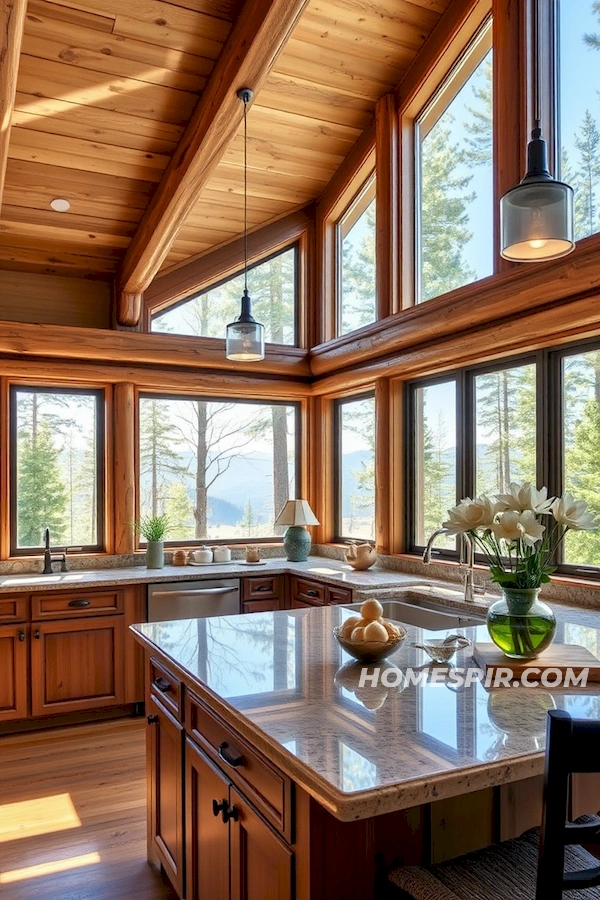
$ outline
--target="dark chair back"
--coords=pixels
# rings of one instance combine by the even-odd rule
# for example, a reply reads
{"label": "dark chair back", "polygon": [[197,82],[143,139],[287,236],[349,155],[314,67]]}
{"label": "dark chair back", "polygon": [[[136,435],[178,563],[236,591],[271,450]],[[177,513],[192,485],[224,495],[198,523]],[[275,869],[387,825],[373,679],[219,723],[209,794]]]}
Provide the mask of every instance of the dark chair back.
{"label": "dark chair back", "polygon": [[571,844],[600,844],[600,816],[587,817],[585,823],[569,823],[567,817],[571,773],[600,773],[600,721],[573,719],[566,711],[554,710],[548,713],[547,740],[544,791],[544,805],[537,881],[536,900],[562,900],[563,891],[588,888],[600,885],[600,865],[574,873],[564,871],[565,859],[565,846]]}

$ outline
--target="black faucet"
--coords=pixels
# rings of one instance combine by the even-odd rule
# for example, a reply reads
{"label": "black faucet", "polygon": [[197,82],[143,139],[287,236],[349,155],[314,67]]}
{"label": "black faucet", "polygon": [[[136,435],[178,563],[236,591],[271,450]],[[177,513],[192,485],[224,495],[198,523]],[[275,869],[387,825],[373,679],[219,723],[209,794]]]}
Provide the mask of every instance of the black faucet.
{"label": "black faucet", "polygon": [[45,540],[44,563],[43,575],[52,574],[53,572],[52,566],[53,562],[61,562],[60,572],[67,572],[66,551],[58,556],[52,556],[50,548],[50,535],[49,528],[45,528]]}

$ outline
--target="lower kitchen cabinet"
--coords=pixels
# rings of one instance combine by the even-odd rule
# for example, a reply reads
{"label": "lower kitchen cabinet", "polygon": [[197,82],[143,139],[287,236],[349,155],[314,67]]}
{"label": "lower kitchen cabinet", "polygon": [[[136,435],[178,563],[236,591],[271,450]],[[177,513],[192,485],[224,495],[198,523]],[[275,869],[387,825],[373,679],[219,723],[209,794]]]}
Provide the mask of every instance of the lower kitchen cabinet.
{"label": "lower kitchen cabinet", "polygon": [[183,815],[183,727],[162,705],[155,697],[151,694],[148,710],[147,754],[148,776],[148,856],[153,862],[161,864],[179,896],[183,897],[184,878]]}
{"label": "lower kitchen cabinet", "polygon": [[202,751],[188,738],[186,744],[186,844],[187,900],[292,900],[294,852]]}
{"label": "lower kitchen cabinet", "polygon": [[27,625],[23,624],[0,626],[0,672],[2,676],[0,680],[0,721],[7,721],[27,717],[28,681]]}
{"label": "lower kitchen cabinet", "polygon": [[31,626],[31,711],[33,716],[78,711],[124,703],[124,621],[122,616],[102,616],[97,618],[34,622]]}

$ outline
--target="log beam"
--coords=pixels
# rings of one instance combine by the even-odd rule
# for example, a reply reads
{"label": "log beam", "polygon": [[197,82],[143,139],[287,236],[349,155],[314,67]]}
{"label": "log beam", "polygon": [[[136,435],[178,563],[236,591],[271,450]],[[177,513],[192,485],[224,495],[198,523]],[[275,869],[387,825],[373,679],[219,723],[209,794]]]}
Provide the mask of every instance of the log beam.
{"label": "log beam", "polygon": [[[256,94],[268,76],[279,54],[292,32],[308,0],[246,0],[189,123],[128,249],[118,278],[117,313],[119,324],[137,325],[128,295],[142,295],[157,273],[168,253],[181,227],[238,129],[243,113],[243,106],[236,93],[241,87],[250,87]],[[121,314],[127,316],[128,322],[121,322]]]}
{"label": "log beam", "polygon": [[0,30],[2,42],[0,48],[0,108],[2,112],[0,131],[0,208],[2,201],[8,155],[12,116],[13,112],[21,47],[27,6],[27,0],[4,0],[0,6]]}

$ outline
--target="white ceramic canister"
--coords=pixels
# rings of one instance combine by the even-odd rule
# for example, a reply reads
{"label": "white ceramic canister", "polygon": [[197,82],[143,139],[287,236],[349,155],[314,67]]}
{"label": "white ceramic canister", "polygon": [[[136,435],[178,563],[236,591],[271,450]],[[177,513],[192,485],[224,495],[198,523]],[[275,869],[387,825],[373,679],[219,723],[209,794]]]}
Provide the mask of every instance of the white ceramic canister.
{"label": "white ceramic canister", "polygon": [[224,546],[216,546],[212,548],[214,562],[217,563],[229,562],[231,559],[231,548]]}
{"label": "white ceramic canister", "polygon": [[213,551],[209,547],[203,546],[193,552],[194,561],[200,563],[208,563],[213,562]]}

